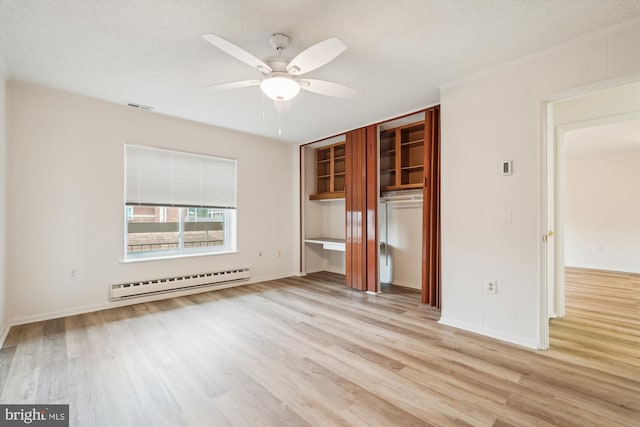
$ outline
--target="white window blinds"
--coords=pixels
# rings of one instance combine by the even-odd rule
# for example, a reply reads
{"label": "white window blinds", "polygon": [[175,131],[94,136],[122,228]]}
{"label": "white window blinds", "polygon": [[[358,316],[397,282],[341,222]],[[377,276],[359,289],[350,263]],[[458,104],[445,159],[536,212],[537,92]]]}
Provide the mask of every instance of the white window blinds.
{"label": "white window blinds", "polygon": [[234,160],[140,146],[126,144],[126,205],[147,205],[216,208],[236,208],[236,161]]}

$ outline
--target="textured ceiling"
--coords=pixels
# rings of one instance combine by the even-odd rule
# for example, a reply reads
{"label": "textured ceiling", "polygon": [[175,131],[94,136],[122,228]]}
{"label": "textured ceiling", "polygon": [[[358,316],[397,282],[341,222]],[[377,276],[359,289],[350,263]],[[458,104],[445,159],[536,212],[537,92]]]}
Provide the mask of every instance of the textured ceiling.
{"label": "textured ceiling", "polygon": [[[640,16],[640,0],[302,0],[119,0],[0,0],[0,50],[10,78],[119,103],[133,102],[154,107],[156,112],[291,142],[305,142],[348,130],[436,103],[439,99],[438,86],[474,72]],[[201,40],[200,34],[212,32],[263,58],[273,54],[267,40],[274,31],[288,34],[292,41],[286,53],[292,57],[309,46],[335,35],[347,45],[347,50],[333,62],[305,76],[345,84],[359,91],[355,99],[334,99],[303,91],[280,117],[269,100],[264,100],[257,86],[225,92],[203,91],[201,86],[260,77],[256,71]]]}

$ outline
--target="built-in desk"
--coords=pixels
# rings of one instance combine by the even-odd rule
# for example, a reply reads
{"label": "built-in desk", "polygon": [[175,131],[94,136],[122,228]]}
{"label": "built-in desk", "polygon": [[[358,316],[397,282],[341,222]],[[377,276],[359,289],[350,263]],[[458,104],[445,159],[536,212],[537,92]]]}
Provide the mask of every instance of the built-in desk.
{"label": "built-in desk", "polygon": [[338,251],[345,252],[346,248],[346,243],[344,238],[340,239],[341,238],[333,238],[319,237],[317,238],[309,238],[305,239],[305,243],[312,244],[318,244],[322,245],[323,249],[328,250]]}

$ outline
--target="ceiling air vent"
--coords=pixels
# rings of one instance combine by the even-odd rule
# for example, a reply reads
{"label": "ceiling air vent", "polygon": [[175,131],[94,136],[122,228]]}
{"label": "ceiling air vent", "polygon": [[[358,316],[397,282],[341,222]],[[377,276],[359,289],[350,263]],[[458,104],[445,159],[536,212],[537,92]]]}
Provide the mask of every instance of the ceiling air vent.
{"label": "ceiling air vent", "polygon": [[152,111],[153,109],[154,108],[149,106],[133,103],[128,103],[127,105],[131,107],[136,108],[142,109],[148,111]]}

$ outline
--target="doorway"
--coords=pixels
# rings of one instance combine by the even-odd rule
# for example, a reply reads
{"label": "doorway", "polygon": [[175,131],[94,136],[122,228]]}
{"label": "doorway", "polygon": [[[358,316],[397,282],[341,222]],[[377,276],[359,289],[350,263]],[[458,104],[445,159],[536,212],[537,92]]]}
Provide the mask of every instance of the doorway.
{"label": "doorway", "polygon": [[[568,99],[557,100],[547,105],[547,226],[547,305],[546,309],[549,320],[547,334],[551,349],[566,347],[593,348],[604,357],[607,347],[602,345],[617,327],[638,328],[638,320],[634,309],[626,319],[615,318],[614,313],[622,313],[638,285],[640,270],[640,163],[640,81]],[[594,345],[593,337],[600,337],[600,345]],[[590,337],[580,333],[590,328]],[[628,337],[630,347],[636,338]],[[618,340],[625,341],[625,336],[616,336]]]}

